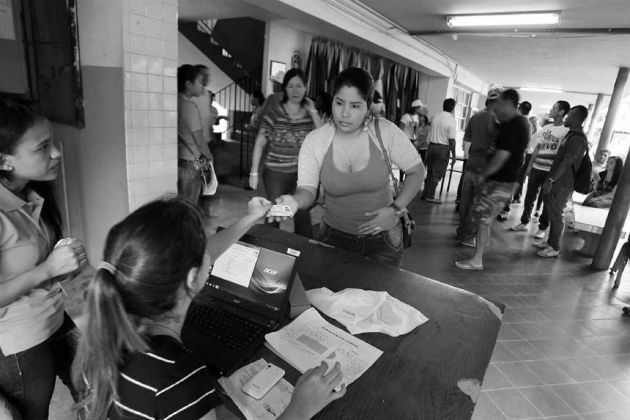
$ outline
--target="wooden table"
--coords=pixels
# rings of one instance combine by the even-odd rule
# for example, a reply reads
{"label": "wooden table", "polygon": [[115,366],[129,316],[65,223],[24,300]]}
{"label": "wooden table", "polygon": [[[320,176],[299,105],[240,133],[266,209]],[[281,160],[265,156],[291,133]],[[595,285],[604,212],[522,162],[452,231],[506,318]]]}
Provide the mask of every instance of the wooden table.
{"label": "wooden table", "polygon": [[[382,350],[383,354],[365,374],[349,387],[345,397],[333,403],[318,415],[315,419],[393,419],[397,420],[414,419],[422,420],[443,419],[463,420],[471,418],[475,404],[468,394],[476,395],[490,360],[500,327],[503,304],[496,305],[474,294],[407,271],[379,264],[355,254],[321,245],[302,237],[259,224],[248,233],[303,251],[297,263],[297,270],[306,289],[326,287],[335,292],[348,287],[384,291],[418,309],[430,320],[405,336],[393,338],[384,334],[369,333],[357,335],[363,340]],[[300,374],[266,348],[262,348],[252,360],[262,357],[286,370],[286,379],[294,384]],[[326,318],[337,326],[342,326],[330,318]]]}

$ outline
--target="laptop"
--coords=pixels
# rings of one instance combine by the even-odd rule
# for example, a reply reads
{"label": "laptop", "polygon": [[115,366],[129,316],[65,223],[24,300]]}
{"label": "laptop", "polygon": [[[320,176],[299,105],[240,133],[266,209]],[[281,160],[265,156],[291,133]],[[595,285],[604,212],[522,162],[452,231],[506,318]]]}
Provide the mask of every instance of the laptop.
{"label": "laptop", "polygon": [[208,275],[206,285],[194,300],[187,314],[182,334],[182,340],[195,356],[221,375],[228,375],[242,365],[246,360],[264,341],[264,335],[282,326],[284,318],[287,314],[288,300],[296,274],[295,264],[300,252],[282,245],[248,235],[245,235],[216,260]]}

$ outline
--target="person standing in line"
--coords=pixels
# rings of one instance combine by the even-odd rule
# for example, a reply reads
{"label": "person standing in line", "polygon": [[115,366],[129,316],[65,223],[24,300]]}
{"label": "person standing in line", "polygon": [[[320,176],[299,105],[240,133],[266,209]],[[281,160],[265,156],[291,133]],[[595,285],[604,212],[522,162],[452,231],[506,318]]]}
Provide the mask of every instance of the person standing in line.
{"label": "person standing in line", "polygon": [[428,116],[424,114],[419,114],[419,124],[416,130],[416,140],[414,144],[420,155],[423,162],[423,164],[426,160],[426,156],[428,145],[429,124],[429,120]]}
{"label": "person standing in line", "polygon": [[191,97],[191,101],[195,103],[199,111],[202,127],[202,132],[205,142],[210,146],[213,140],[213,126],[216,124],[218,116],[218,111],[212,105],[214,94],[209,90],[210,76],[210,72],[207,66],[199,64],[195,66],[202,74],[202,82],[203,88],[200,95]]}
{"label": "person standing in line", "polygon": [[533,136],[537,129],[535,123],[533,123],[529,116],[532,107],[531,103],[527,101],[523,101],[519,106],[519,111],[523,116],[527,117],[530,122],[531,132],[531,136],[526,151],[525,160],[519,172],[517,183],[517,188],[512,201],[514,203],[520,203],[523,186],[528,175],[529,164],[533,153],[537,145],[537,137]]}
{"label": "person standing in line", "polygon": [[426,160],[427,168],[427,175],[425,180],[422,198],[430,203],[441,204],[443,203],[435,197],[436,189],[441,179],[445,176],[449,162],[449,154],[452,155],[451,165],[454,165],[456,158],[455,142],[456,132],[456,121],[454,117],[454,113],[456,102],[453,98],[444,99],[442,112],[433,117],[430,128],[428,138],[429,143]]}
{"label": "person standing in line", "polygon": [[419,120],[420,112],[423,106],[421,99],[416,99],[411,103],[411,107],[406,113],[402,115],[399,125],[399,127],[407,136],[411,142],[415,144],[416,138],[416,131],[419,124]]}
{"label": "person standing in line", "polygon": [[[258,187],[260,178],[258,172],[265,146],[269,143],[269,149],[263,161],[264,168],[263,182],[267,197],[271,201],[285,194],[294,194],[297,184],[298,158],[301,146],[307,134],[323,125],[312,100],[306,97],[306,88],[304,72],[295,68],[288,71],[284,76],[283,84],[284,94],[282,101],[276,106],[268,110],[264,115],[260,125],[260,129],[254,145],[249,185],[255,191]],[[305,209],[295,214],[295,233],[307,237],[312,237],[312,229],[309,209]],[[279,223],[273,222],[274,226],[279,227]]]}
{"label": "person standing in line", "polygon": [[262,91],[258,89],[253,92],[250,98],[250,103],[252,107],[252,113],[250,118],[250,122],[244,127],[251,132],[257,134],[259,128],[260,120],[260,116],[265,99]]}
{"label": "person standing in line", "polygon": [[370,107],[370,114],[375,118],[381,118],[386,119],[386,109],[383,100],[382,95],[378,91],[374,91],[373,101]]}
{"label": "person standing in line", "polygon": [[[549,171],[558,151],[559,146],[569,129],[563,125],[563,121],[569,110],[570,106],[568,102],[561,100],[555,103],[551,109],[549,115],[553,120],[553,124],[548,124],[537,131],[534,140],[537,144],[536,148],[531,157],[532,166],[529,172],[529,178],[523,211],[520,223],[510,228],[511,231],[519,232],[528,230],[528,225],[530,221],[534,204],[542,186],[548,177]],[[539,220],[539,228],[534,237],[540,239],[544,238],[548,223],[544,211]]]}
{"label": "person standing in line", "polygon": [[467,246],[473,246],[477,230],[476,225],[469,225],[468,220],[470,207],[481,180],[480,176],[486,168],[496,144],[496,139],[498,127],[497,118],[495,110],[498,98],[504,89],[497,87],[492,87],[488,92],[485,109],[472,116],[467,125],[464,136],[464,144],[470,144],[468,152],[469,156],[463,177],[461,198],[459,205],[459,223],[456,234],[457,239]]}
{"label": "person standing in line", "polygon": [[611,154],[609,150],[605,149],[601,149],[596,155],[592,165],[591,184],[592,185],[591,189],[595,190],[600,179],[599,174],[607,169],[608,164],[608,160]]}
{"label": "person standing in line", "polygon": [[177,129],[178,135],[178,194],[195,204],[199,204],[202,188],[202,179],[200,162],[213,159],[209,149],[199,109],[193,98],[203,95],[205,89],[203,85],[204,75],[201,69],[191,65],[186,64],[178,67],[178,125]]}
{"label": "person standing in line", "polygon": [[70,238],[62,239],[62,218],[54,196],[52,183],[61,169],[61,153],[54,141],[52,124],[44,117],[23,106],[0,101],[0,395],[23,419],[47,419],[57,376],[68,386],[75,400],[78,396],[70,380],[70,368],[75,352],[74,339],[76,328],[72,320],[64,311],[64,294],[60,282],[67,275],[71,275],[88,263],[86,252],[80,241]]}
{"label": "person standing in line", "polygon": [[519,100],[519,93],[513,89],[503,91],[498,101],[496,110],[501,122],[498,133],[495,151],[484,171],[480,175],[479,187],[474,199],[469,216],[471,224],[477,225],[476,244],[475,252],[472,258],[454,263],[456,267],[463,270],[483,270],[483,256],[489,240],[491,223],[500,211],[506,201],[512,197],[519,170],[523,162],[525,149],[529,140],[530,129],[528,120],[517,112],[517,107]]}
{"label": "person standing in line", "polygon": [[537,255],[543,258],[556,258],[559,254],[560,241],[564,228],[564,220],[563,216],[564,208],[574,192],[575,176],[579,170],[581,164],[588,147],[588,142],[582,126],[588,115],[588,111],[586,107],[579,105],[570,109],[564,122],[564,126],[568,128],[569,132],[560,144],[556,155],[542,189],[544,196],[544,207],[543,214],[547,217],[550,228],[548,241],[535,243],[534,246],[540,250]]}

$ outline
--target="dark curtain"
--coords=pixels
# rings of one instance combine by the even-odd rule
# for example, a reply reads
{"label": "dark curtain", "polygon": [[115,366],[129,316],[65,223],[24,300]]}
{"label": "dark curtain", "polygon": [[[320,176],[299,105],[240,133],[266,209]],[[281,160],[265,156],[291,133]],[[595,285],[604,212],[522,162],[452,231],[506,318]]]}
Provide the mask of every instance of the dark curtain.
{"label": "dark curtain", "polygon": [[[397,123],[404,112],[409,108],[412,101],[418,98],[418,92],[421,81],[428,76],[407,66],[353,47],[321,37],[315,37],[312,41],[306,68],[310,96],[316,99],[318,91],[332,92],[335,78],[342,70],[348,67],[361,67],[372,75],[376,83],[376,87],[384,98],[387,118]],[[419,98],[426,102],[426,98]]]}

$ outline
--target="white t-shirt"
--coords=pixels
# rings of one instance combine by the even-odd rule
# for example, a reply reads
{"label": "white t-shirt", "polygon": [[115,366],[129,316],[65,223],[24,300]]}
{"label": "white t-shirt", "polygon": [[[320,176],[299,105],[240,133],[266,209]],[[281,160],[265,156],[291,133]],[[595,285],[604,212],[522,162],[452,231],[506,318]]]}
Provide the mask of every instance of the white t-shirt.
{"label": "white t-shirt", "polygon": [[196,104],[191,98],[187,98],[183,93],[178,94],[178,126],[177,130],[178,136],[178,159],[195,160],[200,152],[197,145],[194,140],[192,133],[200,130],[203,128],[200,115],[199,110]]}
{"label": "white t-shirt", "polygon": [[413,115],[409,114],[410,113],[405,113],[401,118],[400,122],[405,126],[401,129],[407,136],[411,140],[415,139],[415,130],[419,123],[419,119],[418,115],[414,113]]}
{"label": "white t-shirt", "polygon": [[445,145],[449,145],[449,139],[456,139],[456,122],[454,116],[450,113],[442,110],[442,112],[434,116],[432,120],[428,137],[429,144],[433,143]]}
{"label": "white t-shirt", "polygon": [[533,168],[544,171],[549,171],[558,151],[561,142],[569,131],[569,128],[562,125],[557,126],[553,124],[547,124],[536,132],[533,137],[535,137],[538,149],[539,149],[532,166]]}
{"label": "white t-shirt", "polygon": [[197,97],[190,97],[191,101],[195,103],[199,112],[200,117],[201,121],[202,129],[203,136],[206,142],[210,141],[210,134],[213,130],[213,126],[215,123],[217,118],[217,114],[216,109],[213,109],[210,102],[210,96],[207,90],[204,88],[204,93]]}
{"label": "white t-shirt", "polygon": [[[326,124],[307,135],[301,147],[298,162],[298,178],[297,185],[318,188],[320,183],[320,172],[324,158],[333,140],[336,128],[330,124]],[[392,164],[401,170],[406,171],[422,162],[421,158],[410,141],[402,131],[387,119],[378,119],[383,142]],[[381,150],[375,133],[374,122],[368,126],[368,135],[379,150]]]}

